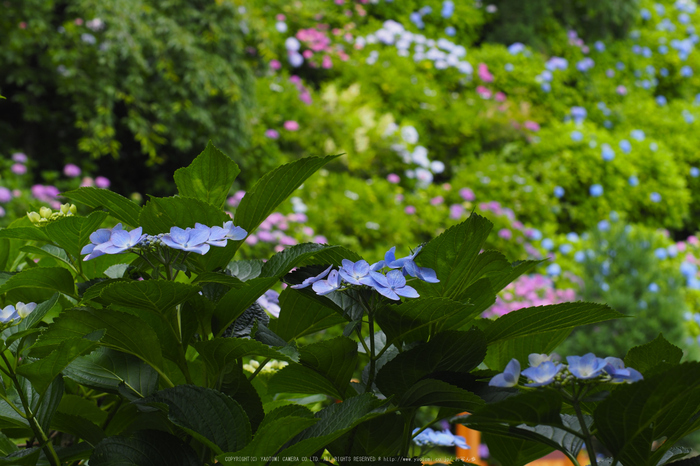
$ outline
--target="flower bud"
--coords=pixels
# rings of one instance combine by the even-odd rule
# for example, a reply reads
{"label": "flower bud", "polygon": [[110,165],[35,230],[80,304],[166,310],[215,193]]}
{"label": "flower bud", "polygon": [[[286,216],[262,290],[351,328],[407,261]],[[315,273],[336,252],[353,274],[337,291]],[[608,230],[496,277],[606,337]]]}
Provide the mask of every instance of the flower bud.
{"label": "flower bud", "polygon": [[50,218],[52,214],[52,210],[50,208],[46,207],[41,207],[39,212],[41,217],[47,219],[49,219]]}
{"label": "flower bud", "polygon": [[64,215],[69,215],[70,211],[70,204],[61,204],[60,209],[61,213]]}
{"label": "flower bud", "polygon": [[27,215],[29,219],[31,222],[36,224],[36,223],[40,222],[41,218],[41,216],[36,212],[27,212]]}
{"label": "flower bud", "polygon": [[72,214],[75,215],[77,214],[77,209],[76,205],[72,204],[70,204],[70,208],[69,209]]}

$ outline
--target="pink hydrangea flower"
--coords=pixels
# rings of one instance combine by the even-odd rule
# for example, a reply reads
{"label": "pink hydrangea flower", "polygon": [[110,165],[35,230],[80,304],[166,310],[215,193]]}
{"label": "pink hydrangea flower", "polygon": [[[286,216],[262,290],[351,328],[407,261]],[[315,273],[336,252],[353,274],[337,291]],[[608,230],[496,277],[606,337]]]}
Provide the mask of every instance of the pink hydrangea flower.
{"label": "pink hydrangea flower", "polygon": [[12,154],[12,160],[19,163],[25,163],[28,161],[28,157],[23,153],[16,153]]}
{"label": "pink hydrangea flower", "polygon": [[624,85],[620,85],[616,88],[616,92],[621,95],[625,95],[627,94],[627,90],[625,86]]}
{"label": "pink hydrangea flower", "polygon": [[478,66],[478,75],[481,80],[487,83],[491,83],[494,79],[493,75],[489,72],[487,64],[481,63]]}
{"label": "pink hydrangea flower", "polygon": [[481,97],[485,99],[489,99],[492,95],[490,90],[480,85],[481,86],[477,86],[476,91]]}
{"label": "pink hydrangea flower", "polygon": [[90,187],[94,186],[94,180],[90,177],[84,177],[82,180],[80,187]]}
{"label": "pink hydrangea flower", "polygon": [[99,176],[95,178],[95,183],[98,188],[102,188],[105,189],[109,188],[110,184],[110,180],[105,177],[101,176]]}
{"label": "pink hydrangea flower", "polygon": [[414,206],[410,205],[405,207],[404,212],[409,215],[412,215],[416,213],[416,209]]}
{"label": "pink hydrangea flower", "polygon": [[64,166],[63,173],[67,176],[73,178],[80,176],[81,172],[81,170],[77,165],[73,164],[68,164]]}
{"label": "pink hydrangea flower", "polygon": [[434,206],[442,204],[444,202],[444,198],[442,196],[438,196],[433,198],[430,200],[431,205],[435,205]]}
{"label": "pink hydrangea flower", "polygon": [[391,183],[395,184],[400,182],[400,176],[394,173],[389,173],[391,174],[387,175],[387,181],[389,181]]}
{"label": "pink hydrangea flower", "polygon": [[27,170],[26,166],[20,163],[16,163],[11,166],[11,171],[16,174],[19,175],[26,174]]}
{"label": "pink hydrangea flower", "polygon": [[271,139],[278,139],[279,137],[279,132],[273,129],[269,129],[265,131],[265,136]]}
{"label": "pink hydrangea flower", "polygon": [[270,61],[269,65],[271,69],[276,70],[280,69],[281,67],[282,66],[280,61],[278,60],[274,60],[274,59]]}
{"label": "pink hydrangea flower", "polygon": [[540,129],[540,125],[533,121],[529,121],[529,120],[523,123],[523,125],[525,129],[535,132],[538,132]]}
{"label": "pink hydrangea flower", "polygon": [[460,196],[466,201],[472,202],[475,199],[475,195],[473,191],[469,188],[464,188],[459,191]]}
{"label": "pink hydrangea flower", "polygon": [[504,239],[509,240],[512,238],[512,232],[508,229],[504,228],[500,230],[499,229],[498,236]]}
{"label": "pink hydrangea flower", "polygon": [[506,96],[502,91],[501,93],[500,91],[495,94],[495,100],[499,102],[503,102],[506,100]]}
{"label": "pink hydrangea flower", "polygon": [[299,130],[299,125],[296,121],[292,120],[286,120],[283,125],[286,130],[291,131],[295,131]]}

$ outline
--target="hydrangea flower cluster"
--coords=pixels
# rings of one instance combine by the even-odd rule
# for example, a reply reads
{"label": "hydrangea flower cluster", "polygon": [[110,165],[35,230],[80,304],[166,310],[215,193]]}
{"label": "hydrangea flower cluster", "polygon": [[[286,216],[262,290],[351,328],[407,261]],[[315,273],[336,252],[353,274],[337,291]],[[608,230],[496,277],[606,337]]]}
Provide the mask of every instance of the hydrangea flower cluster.
{"label": "hydrangea flower cluster", "polygon": [[577,298],[574,288],[556,289],[552,279],[544,275],[538,274],[532,275],[525,275],[521,277],[516,281],[510,284],[497,296],[495,304],[481,315],[486,318],[502,316],[516,310],[528,307],[547,305],[573,301]]}
{"label": "hydrangea flower cluster", "polygon": [[0,324],[14,324],[18,323],[32,312],[33,312],[37,305],[36,303],[27,303],[19,302],[14,305],[9,305],[4,308],[0,309]]}
{"label": "hydrangea flower cluster", "polygon": [[493,377],[489,383],[490,386],[501,387],[512,387],[521,386],[520,381],[521,375],[527,378],[527,383],[523,384],[524,387],[538,387],[552,385],[558,388],[576,383],[586,383],[590,381],[601,383],[633,383],[643,379],[643,375],[633,368],[626,368],[622,360],[614,357],[598,358],[592,352],[582,356],[567,356],[567,364],[559,363],[560,357],[555,352],[550,355],[533,353],[528,356],[530,366],[522,371],[518,359],[512,359],[508,364],[504,372]]}
{"label": "hydrangea flower cluster", "polygon": [[28,212],[27,216],[32,223],[37,226],[42,227],[63,217],[74,216],[77,212],[77,208],[74,204],[62,204],[58,210],[54,212],[53,210],[47,207],[41,207],[38,213],[36,212]]}
{"label": "hydrangea flower cluster", "polygon": [[[437,431],[427,428],[414,437],[413,441],[416,445],[433,447],[434,446],[443,446],[447,447],[454,446],[464,449],[470,449],[464,437],[452,434],[449,430]],[[416,428],[413,432],[414,436],[420,429]]]}
{"label": "hydrangea flower cluster", "polygon": [[[368,286],[389,299],[400,300],[400,296],[412,298],[420,297],[413,287],[407,285],[406,275],[430,283],[439,283],[435,271],[429,268],[420,267],[413,261],[423,247],[419,246],[407,257],[396,259],[395,254],[395,246],[386,252],[384,260],[371,265],[365,260],[354,262],[346,259],[342,261],[343,266],[335,271],[332,265],[316,276],[305,279],[301,284],[291,285],[292,289],[302,289],[311,285],[316,294],[323,295],[342,290],[347,286]],[[381,273],[381,269],[389,269],[385,274]]]}
{"label": "hydrangea flower cluster", "polygon": [[90,235],[90,243],[83,247],[81,254],[86,255],[85,261],[107,254],[118,254],[130,251],[135,252],[163,246],[187,252],[193,252],[203,255],[207,253],[211,246],[225,247],[228,240],[238,241],[244,239],[248,233],[240,227],[234,226],[232,221],[228,221],[221,227],[217,226],[211,227],[196,223],[194,228],[182,229],[178,227],[172,227],[170,233],[155,235],[142,234],[142,226],[129,232],[124,230],[121,223],[110,229],[99,229]]}

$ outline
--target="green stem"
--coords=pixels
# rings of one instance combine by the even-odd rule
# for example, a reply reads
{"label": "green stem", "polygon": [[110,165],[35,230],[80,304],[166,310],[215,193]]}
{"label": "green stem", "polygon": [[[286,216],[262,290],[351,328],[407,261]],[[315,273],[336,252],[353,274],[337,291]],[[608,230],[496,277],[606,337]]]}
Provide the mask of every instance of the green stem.
{"label": "green stem", "polygon": [[375,375],[376,362],[375,355],[374,323],[373,316],[368,312],[369,327],[370,345],[370,353],[369,374],[366,389],[365,391],[371,393],[373,392],[373,387]]}
{"label": "green stem", "polygon": [[574,398],[572,404],[576,412],[577,417],[579,421],[584,440],[590,461],[590,466],[597,466],[597,462],[591,434],[586,424],[585,419],[579,404],[580,399],[588,390],[583,386],[577,395],[575,389],[573,390],[574,394]]}
{"label": "green stem", "polygon": [[37,438],[41,439],[42,448],[49,462],[53,466],[60,466],[61,463],[52,445],[32,411],[29,402],[15,373],[5,355],[2,351],[0,355],[5,363],[10,373],[8,374],[12,381],[19,396],[25,412],[24,416],[28,421],[32,430]]}
{"label": "green stem", "polygon": [[251,381],[260,373],[267,363],[271,361],[272,359],[270,356],[263,361],[255,371],[248,379],[248,381]]}
{"label": "green stem", "polygon": [[400,452],[400,456],[407,457],[409,452],[410,447],[412,438],[412,429],[411,429],[415,415],[416,411],[417,410],[413,409],[409,411],[410,414],[406,413],[402,413],[405,419],[402,443],[401,451]]}

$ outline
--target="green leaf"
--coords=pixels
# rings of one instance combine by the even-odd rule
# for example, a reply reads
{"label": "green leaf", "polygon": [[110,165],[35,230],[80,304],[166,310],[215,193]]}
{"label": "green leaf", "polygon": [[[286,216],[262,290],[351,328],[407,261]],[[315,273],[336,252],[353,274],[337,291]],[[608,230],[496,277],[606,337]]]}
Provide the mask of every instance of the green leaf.
{"label": "green leaf", "polygon": [[500,317],[486,329],[485,334],[489,344],[519,337],[540,334],[560,330],[570,329],[577,326],[595,323],[624,316],[620,313],[603,304],[576,302],[524,308]]}
{"label": "green leaf", "polygon": [[238,366],[229,372],[222,375],[220,381],[215,381],[218,385],[220,382],[219,390],[238,402],[244,409],[248,418],[253,432],[257,431],[262,421],[266,418],[261,398],[251,381],[248,380],[249,372],[243,370],[242,366]]}
{"label": "green leaf", "polygon": [[484,361],[491,370],[503,371],[511,359],[515,358],[521,363],[521,367],[525,367],[529,365],[528,356],[533,353],[544,354],[549,354],[555,350],[571,333],[571,329],[564,329],[532,335],[523,336],[506,340],[502,340],[493,344],[489,345],[487,355]]}
{"label": "green leaf", "polygon": [[236,220],[238,225],[245,229],[248,233],[252,233],[269,215],[307,179],[316,171],[338,156],[336,155],[323,157],[307,157],[279,167],[263,176],[256,183],[246,194],[241,201],[236,212]]}
{"label": "green leaf", "polygon": [[51,241],[42,228],[36,227],[18,227],[14,228],[8,228],[0,229],[0,238],[15,239],[34,241],[49,242]]}
{"label": "green leaf", "polygon": [[211,340],[201,341],[194,344],[194,346],[207,366],[207,370],[213,377],[218,378],[220,373],[229,371],[232,365],[237,364],[237,360],[246,356],[261,356],[286,361],[292,361],[288,356],[262,343],[251,339],[229,338],[215,338]]}
{"label": "green leaf", "polygon": [[104,300],[114,305],[142,309],[147,309],[160,314],[174,308],[199,292],[201,288],[194,286],[175,282],[159,280],[153,280],[135,281],[131,280],[113,283],[101,290],[100,297]]}
{"label": "green leaf", "polygon": [[239,278],[215,272],[204,272],[195,278],[192,283],[194,285],[201,283],[212,283],[221,284],[226,286],[230,288],[239,288],[243,286],[243,282]]}
{"label": "green leaf", "polygon": [[278,253],[273,256],[263,265],[260,276],[263,277],[281,277],[285,275],[292,269],[306,260],[311,260],[316,256],[326,250],[337,248],[337,246],[331,246],[314,243],[304,243],[293,246]]}
{"label": "green leaf", "polygon": [[[72,296],[75,294],[75,287],[73,277],[69,271],[61,267],[32,267],[24,270],[13,276],[0,287],[0,294],[4,294],[10,291],[19,291],[24,296],[42,299],[45,295],[47,299],[57,291]],[[33,299],[28,299],[24,302],[31,302]]]}
{"label": "green leaf", "polygon": [[440,297],[430,297],[402,302],[400,305],[387,305],[377,315],[377,321],[388,338],[389,344],[393,344],[397,342],[411,342],[417,340],[425,341],[440,328],[440,324],[450,317],[458,313],[463,316],[471,315],[472,307],[463,303]]}
{"label": "green leaf", "polygon": [[629,350],[624,360],[626,367],[631,367],[637,370],[643,374],[648,374],[653,370],[657,368],[667,368],[671,366],[679,364],[683,355],[683,351],[666,340],[661,333],[657,338],[646,344],[634,347]]}
{"label": "green leaf", "polygon": [[18,450],[3,458],[0,458],[0,466],[35,466],[41,453],[41,447],[31,447],[33,448]]}
{"label": "green leaf", "polygon": [[[235,452],[235,456],[239,458],[244,457],[251,457],[245,464],[263,466],[269,463],[269,457],[275,456],[275,453],[289,441],[302,431],[318,422],[318,419],[303,417],[288,416],[278,420],[267,423],[260,428],[253,438],[250,444],[241,450]],[[226,461],[226,457],[231,455],[225,455],[220,456],[220,461]],[[257,458],[257,462],[253,460],[252,457]]]}
{"label": "green leaf", "polygon": [[19,450],[15,443],[10,440],[6,435],[0,432],[0,455],[8,455]]}
{"label": "green leaf", "polygon": [[139,218],[141,207],[128,199],[110,190],[91,187],[82,187],[75,190],[63,193],[63,196],[74,201],[95,209],[100,208],[104,208],[109,212],[111,216],[122,222],[133,227],[139,227]]}
{"label": "green leaf", "polygon": [[20,251],[26,253],[55,259],[55,260],[66,264],[71,270],[75,270],[75,269],[68,256],[65,250],[51,244],[45,244],[40,248],[36,246],[24,246],[20,248]]}
{"label": "green leaf", "polygon": [[523,466],[552,452],[553,448],[543,444],[509,435],[509,437],[487,433],[482,437],[482,441],[487,444],[489,450],[489,454],[499,461],[502,466]]}
{"label": "green leaf", "polygon": [[162,357],[161,350],[157,335],[154,330],[141,319],[130,314],[109,309],[76,308],[65,311],[57,318],[53,322],[40,338],[32,349],[32,354],[43,358],[64,340],[70,338],[79,338],[98,329],[106,329],[106,333],[100,342],[104,346],[119,350],[139,357],[158,371],[162,366]]}
{"label": "green leaf", "polygon": [[[328,449],[334,456],[361,456],[396,457],[396,452],[400,451],[403,431],[404,420],[399,413],[387,413],[371,419],[360,424],[329,445]],[[371,464],[377,464],[374,460]]]}
{"label": "green leaf", "polygon": [[[288,365],[273,376],[268,385],[269,391],[297,393],[324,393],[339,399],[344,398],[357,362],[357,344],[352,340],[345,337],[338,337],[308,345],[300,349],[300,364]],[[302,386],[307,383],[307,387]]]}
{"label": "green leaf", "polygon": [[236,163],[212,145],[211,140],[202,153],[193,160],[188,167],[175,170],[174,179],[180,196],[198,199],[208,203],[220,209],[224,206],[228,193],[240,170]]}
{"label": "green leaf", "polygon": [[[600,434],[596,436],[613,453],[614,458],[625,464],[644,466],[655,466],[668,449],[687,434],[700,428],[700,362],[694,361],[673,366],[662,372],[655,373],[641,381],[620,387],[613,391],[610,396],[599,404],[594,414],[595,423]],[[666,437],[664,442],[653,451],[651,442]]]}
{"label": "green leaf", "polygon": [[53,381],[42,397],[34,390],[26,379],[21,379],[25,386],[31,408],[44,432],[48,432],[51,422],[53,416],[57,410],[64,393],[64,384],[62,376],[58,375]]}
{"label": "green leaf", "polygon": [[19,374],[30,380],[35,390],[42,396],[56,376],[63,371],[66,366],[77,357],[89,352],[98,346],[99,342],[94,340],[101,338],[101,331],[81,338],[72,338],[61,342],[57,349],[47,356],[35,362],[19,366],[16,371]]}
{"label": "green leaf", "polygon": [[166,432],[154,430],[142,430],[135,433],[133,437],[114,436],[103,439],[96,447],[88,462],[92,466],[158,466],[167,465],[190,466],[201,466],[202,464],[196,453],[191,447],[175,436]]}
{"label": "green leaf", "polygon": [[159,391],[145,399],[134,402],[140,405],[155,404],[159,406],[166,405],[168,417],[173,424],[177,425],[198,440],[214,450],[218,454],[228,451],[237,451],[246,446],[251,440],[251,427],[244,410],[237,402],[226,395],[216,390],[190,385],[182,385]]}
{"label": "green leaf", "polygon": [[97,403],[101,403],[101,400],[91,400],[80,395],[66,394],[62,397],[57,412],[60,413],[82,417],[97,425],[101,425],[110,417],[108,412],[99,408]]}
{"label": "green leaf", "polygon": [[[195,227],[195,223],[200,223],[209,226],[221,226],[227,221],[231,220],[229,216],[219,209],[203,201],[197,199],[181,197],[173,197],[163,198],[151,197],[143,208],[139,217],[139,221],[145,233],[152,234],[169,233],[170,229],[175,226],[182,228]],[[221,248],[212,248],[213,251]]]}
{"label": "green leaf", "polygon": [[153,368],[136,357],[122,352],[107,348],[100,348],[89,355],[77,358],[66,367],[63,372],[64,376],[86,386],[115,393],[119,392],[119,387],[123,386],[139,397],[145,397],[155,392],[158,387],[158,374]]}
{"label": "green leaf", "polygon": [[44,317],[56,304],[58,300],[59,295],[56,293],[49,299],[38,304],[34,311],[29,314],[25,319],[23,319],[19,326],[20,330],[24,330],[32,328],[36,326]]}
{"label": "green leaf", "polygon": [[403,395],[398,404],[401,407],[409,407],[436,406],[456,409],[463,411],[473,412],[484,404],[483,400],[473,393],[458,387],[442,381],[428,378],[419,381],[409,388]]}
{"label": "green leaf", "polygon": [[472,370],[482,362],[486,352],[486,344],[483,334],[480,330],[474,328],[468,331],[447,331],[437,334],[428,343],[422,343],[407,351],[401,353],[382,367],[377,374],[376,382],[377,386],[385,396],[396,395],[401,396],[410,390],[412,386],[422,379],[430,377],[439,378],[436,374],[443,373],[451,373],[464,374]]}
{"label": "green leaf", "polygon": [[314,333],[345,321],[342,317],[317,301],[310,298],[301,292],[288,287],[280,295],[279,299],[280,311],[279,318],[270,322],[269,328],[286,341],[291,341],[306,335]]}
{"label": "green leaf", "polygon": [[251,305],[261,296],[275,284],[279,281],[277,277],[259,277],[244,282],[244,286],[229,291],[218,302],[214,310],[214,316],[212,320],[212,330],[216,336],[220,336],[230,324],[242,314]]}
{"label": "green leaf", "polygon": [[104,431],[97,425],[81,416],[68,414],[61,412],[56,412],[52,420],[52,429],[73,435],[86,441],[93,446],[97,445],[105,436]]}
{"label": "green leaf", "polygon": [[562,404],[562,398],[558,391],[544,388],[534,391],[521,393],[498,402],[488,404],[475,411],[471,415],[461,422],[468,426],[492,423],[500,424],[505,423],[513,425],[539,425],[562,426],[562,421],[560,415]]}
{"label": "green leaf", "polygon": [[89,236],[100,227],[108,215],[103,212],[93,212],[87,217],[70,216],[61,218],[48,224],[44,228],[47,234],[53,242],[57,244],[75,258],[79,258],[82,248],[90,242]]}
{"label": "green leaf", "polygon": [[242,281],[247,281],[251,279],[259,277],[264,263],[262,260],[241,260],[229,262],[226,267],[227,271],[232,275]]}

